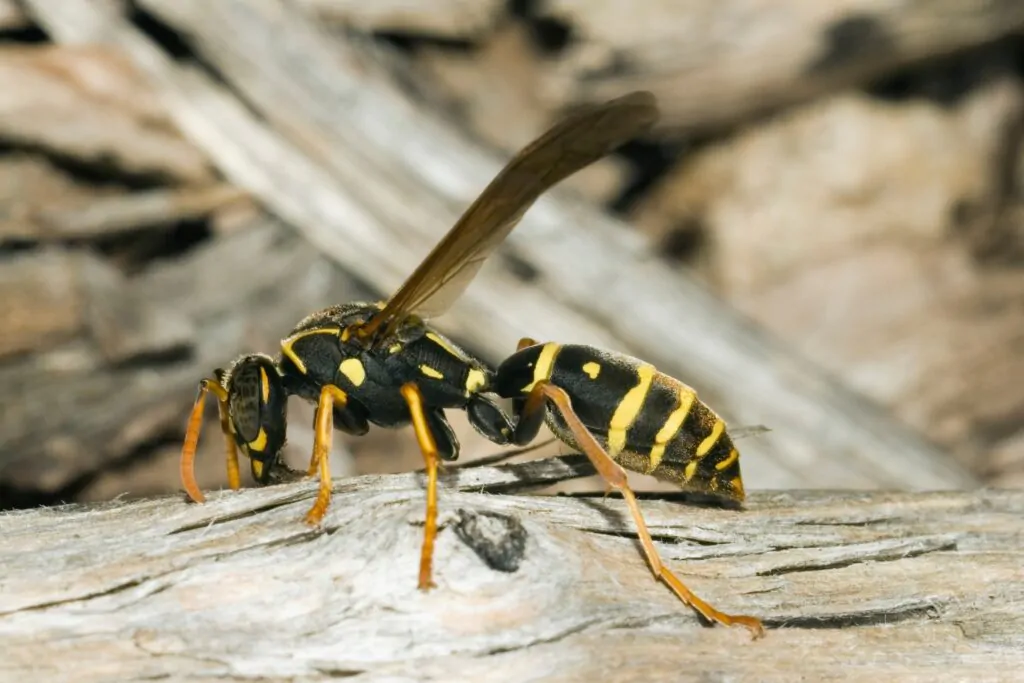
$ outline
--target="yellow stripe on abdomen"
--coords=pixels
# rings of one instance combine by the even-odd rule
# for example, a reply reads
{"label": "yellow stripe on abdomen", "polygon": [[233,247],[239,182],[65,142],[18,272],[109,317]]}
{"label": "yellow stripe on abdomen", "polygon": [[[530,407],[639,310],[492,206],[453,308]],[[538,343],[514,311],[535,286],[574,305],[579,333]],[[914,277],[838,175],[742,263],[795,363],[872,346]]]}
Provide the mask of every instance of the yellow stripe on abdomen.
{"label": "yellow stripe on abdomen", "polygon": [[710,435],[701,442],[696,451],[696,456],[700,458],[704,457],[711,449],[720,438],[724,430],[724,422],[720,419],[716,419]]}
{"label": "yellow stripe on abdomen", "polygon": [[611,419],[608,430],[608,443],[609,453],[613,458],[624,450],[626,443],[626,432],[635,421],[641,410],[656,372],[653,366],[644,364],[637,367],[638,383],[631,388],[619,402]]}
{"label": "yellow stripe on abdomen", "polygon": [[529,393],[539,381],[550,380],[552,373],[555,359],[562,345],[555,342],[549,342],[544,344],[538,356],[531,382],[521,390],[524,394]]}
{"label": "yellow stripe on abdomen", "polygon": [[690,412],[696,398],[696,393],[688,387],[682,385],[679,389],[679,406],[671,412],[664,424],[655,437],[655,443],[650,452],[647,474],[655,471],[659,466],[664,456],[667,445],[678,433]]}

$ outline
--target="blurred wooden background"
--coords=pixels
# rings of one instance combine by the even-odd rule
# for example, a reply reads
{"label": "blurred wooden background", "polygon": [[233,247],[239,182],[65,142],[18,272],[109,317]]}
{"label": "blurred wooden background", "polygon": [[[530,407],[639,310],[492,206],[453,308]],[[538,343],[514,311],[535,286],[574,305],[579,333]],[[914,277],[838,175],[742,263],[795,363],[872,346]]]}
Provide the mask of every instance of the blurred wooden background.
{"label": "blurred wooden background", "polygon": [[[277,352],[277,342],[301,316],[333,302],[387,296],[512,153],[572,106],[644,87],[661,100],[664,119],[652,136],[583,171],[539,203],[440,327],[494,363],[523,335],[600,344],[645,357],[691,384],[733,424],[767,424],[772,433],[741,442],[747,488],[949,488],[1024,485],[1024,3],[995,3],[778,0],[772,3],[652,2],[634,6],[596,0],[353,2],[345,0],[0,0],[0,508],[176,491],[177,456],[197,380],[243,351]],[[409,470],[421,464],[411,433],[375,430],[365,438],[335,440],[336,475]],[[220,437],[211,405],[199,458],[203,486],[225,485]],[[312,409],[295,401],[290,410],[289,461],[308,459]],[[454,414],[466,460],[496,451]]]}

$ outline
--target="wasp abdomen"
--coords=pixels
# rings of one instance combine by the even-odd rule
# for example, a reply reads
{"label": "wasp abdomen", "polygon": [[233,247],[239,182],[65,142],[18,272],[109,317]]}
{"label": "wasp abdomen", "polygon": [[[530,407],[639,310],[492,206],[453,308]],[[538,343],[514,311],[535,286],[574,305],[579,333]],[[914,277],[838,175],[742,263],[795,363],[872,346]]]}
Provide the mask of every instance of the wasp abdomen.
{"label": "wasp abdomen", "polygon": [[[711,492],[739,500],[744,497],[737,450],[726,432],[725,423],[716,413],[699,400],[694,389],[637,358],[587,346],[549,343],[523,350],[519,359],[499,369],[499,383],[507,386],[514,375],[523,386],[517,390],[528,392],[536,381],[544,379],[564,389],[570,396],[574,411],[612,457],[625,468],[655,476],[686,488]],[[549,426],[561,440],[576,446],[561,416],[550,410],[547,416]]]}

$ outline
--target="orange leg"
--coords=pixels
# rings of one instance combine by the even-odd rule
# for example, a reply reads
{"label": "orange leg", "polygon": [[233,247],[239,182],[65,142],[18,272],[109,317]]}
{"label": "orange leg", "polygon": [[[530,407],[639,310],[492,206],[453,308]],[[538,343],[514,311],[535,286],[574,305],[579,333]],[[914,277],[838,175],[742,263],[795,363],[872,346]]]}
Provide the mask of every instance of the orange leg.
{"label": "orange leg", "polygon": [[401,387],[401,392],[409,407],[415,434],[424,458],[427,477],[426,496],[426,515],[418,583],[420,590],[426,590],[435,587],[432,577],[432,561],[434,545],[437,532],[437,497],[438,453],[435,439],[427,423],[423,405],[423,399],[418,387],[413,383],[407,383]]}
{"label": "orange leg", "polygon": [[634,520],[645,556],[654,576],[665,583],[683,603],[689,605],[710,621],[728,626],[741,625],[750,630],[755,639],[764,636],[764,629],[760,620],[751,616],[735,616],[720,612],[691,592],[662,562],[651,537],[635,496],[628,484],[625,470],[613,460],[573,411],[570,398],[564,390],[547,382],[538,382],[527,400],[524,412],[537,409],[538,396],[542,395],[556,406],[562,415],[581,449],[608,484],[621,492]]}
{"label": "orange leg", "polygon": [[240,485],[239,467],[236,446],[234,441],[227,399],[227,392],[216,379],[207,378],[200,381],[198,394],[189,418],[179,466],[182,484],[190,498],[197,503],[205,503],[205,497],[199,488],[195,479],[194,464],[197,445],[202,426],[203,413],[207,392],[211,391],[217,396],[221,428],[225,438],[226,452],[226,462],[229,484],[232,489],[238,489]]}
{"label": "orange leg", "polygon": [[310,466],[310,474],[315,469],[319,471],[320,480],[316,500],[304,519],[311,525],[316,525],[321,522],[329,506],[332,490],[332,483],[329,464],[329,457],[332,445],[333,427],[333,404],[347,405],[348,398],[344,391],[334,385],[324,385],[321,390],[316,414],[314,446]]}

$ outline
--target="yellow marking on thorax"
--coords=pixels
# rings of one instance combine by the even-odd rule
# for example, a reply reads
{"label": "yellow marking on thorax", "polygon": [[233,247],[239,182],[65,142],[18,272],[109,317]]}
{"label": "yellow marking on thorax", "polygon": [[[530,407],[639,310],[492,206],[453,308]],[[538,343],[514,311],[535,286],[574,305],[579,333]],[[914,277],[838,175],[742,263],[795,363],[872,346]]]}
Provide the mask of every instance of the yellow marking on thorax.
{"label": "yellow marking on thorax", "polygon": [[256,438],[248,443],[248,447],[253,450],[262,452],[266,447],[268,437],[263,427],[261,427]]}
{"label": "yellow marking on thorax", "polygon": [[444,349],[448,353],[460,359],[464,358],[465,354],[456,349],[452,344],[439,335],[433,332],[426,332],[425,336],[433,342]]}
{"label": "yellow marking on thorax", "polygon": [[404,346],[400,343],[396,343],[389,346],[388,350],[390,354],[398,353]]}
{"label": "yellow marking on thorax", "polygon": [[269,400],[269,391],[270,393],[269,379],[264,368],[260,366],[261,394],[262,401],[265,405]]}
{"label": "yellow marking on thorax", "polygon": [[693,477],[696,471],[699,461],[697,460],[692,460],[685,466],[684,471],[684,484],[689,482]]}
{"label": "yellow marking on thorax", "polygon": [[645,364],[637,367],[638,382],[623,397],[617,406],[609,424],[608,433],[609,453],[613,458],[624,450],[626,443],[626,432],[636,419],[639,414],[648,393],[656,371],[653,366]]}
{"label": "yellow marking on thorax", "polygon": [[724,430],[725,425],[721,419],[717,419],[713,427],[711,434],[701,442],[696,451],[696,455],[699,459],[706,455],[719,439]]}
{"label": "yellow marking on thorax", "polygon": [[659,467],[664,455],[668,442],[677,435],[690,411],[696,398],[696,393],[688,387],[682,386],[679,391],[679,404],[676,409],[672,411],[655,437],[655,443],[650,452],[647,473],[652,473]]}
{"label": "yellow marking on thorax", "polygon": [[475,393],[481,390],[486,384],[486,375],[480,370],[471,368],[468,372],[467,378],[465,384],[467,395]]}
{"label": "yellow marking on thorax", "polygon": [[255,478],[259,479],[262,478],[263,470],[263,462],[255,459],[250,460],[251,469]]}
{"label": "yellow marking on thorax", "polygon": [[715,469],[719,471],[723,471],[735,463],[739,456],[738,450],[734,447],[725,459],[715,465]]}
{"label": "yellow marking on thorax", "polygon": [[555,359],[560,349],[560,344],[553,342],[549,342],[544,344],[538,356],[533,374],[532,381],[521,390],[526,394],[533,389],[537,382],[550,379],[553,369]]}
{"label": "yellow marking on thorax", "polygon": [[294,351],[292,347],[299,340],[315,334],[329,334],[337,336],[340,330],[334,328],[306,330],[285,339],[281,343],[282,353],[289,358],[301,374],[307,374],[307,369],[304,363]]}
{"label": "yellow marking on thorax", "polygon": [[425,376],[440,380],[444,379],[444,374],[430,366],[425,364],[422,364],[418,366],[421,373]]}
{"label": "yellow marking on thorax", "polygon": [[347,358],[339,364],[339,372],[351,382],[353,386],[358,387],[365,381],[366,375],[365,367],[359,359],[355,358]]}
{"label": "yellow marking on thorax", "polygon": [[589,376],[592,380],[597,379],[601,369],[601,365],[597,362],[593,361],[589,361],[591,362],[584,363],[582,367],[582,371]]}

